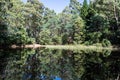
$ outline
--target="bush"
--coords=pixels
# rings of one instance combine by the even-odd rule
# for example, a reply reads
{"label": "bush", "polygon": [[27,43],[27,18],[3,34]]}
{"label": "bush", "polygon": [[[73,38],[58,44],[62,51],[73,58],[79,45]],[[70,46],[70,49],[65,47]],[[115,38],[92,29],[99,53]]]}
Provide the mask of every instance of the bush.
{"label": "bush", "polygon": [[42,45],[52,44],[52,39],[50,30],[44,30],[40,32],[39,37],[39,43]]}
{"label": "bush", "polygon": [[94,44],[93,45],[93,46],[100,47],[102,47],[102,44],[100,43],[96,43]]}
{"label": "bush", "polygon": [[110,47],[111,46],[111,42],[109,40],[105,39],[103,39],[102,42],[102,46],[105,47]]}
{"label": "bush", "polygon": [[35,39],[33,38],[28,38],[26,42],[28,43],[26,44],[31,44],[35,43]]}
{"label": "bush", "polygon": [[61,37],[60,37],[56,35],[56,37],[55,35],[52,39],[52,42],[55,44],[61,44],[62,42]]}
{"label": "bush", "polygon": [[26,29],[23,27],[19,27],[17,28],[13,28],[13,31],[9,32],[9,39],[8,37],[9,41],[9,44],[12,44],[10,45],[15,44],[20,45],[24,44],[28,44],[35,43],[35,39],[34,38],[30,38],[27,33]]}

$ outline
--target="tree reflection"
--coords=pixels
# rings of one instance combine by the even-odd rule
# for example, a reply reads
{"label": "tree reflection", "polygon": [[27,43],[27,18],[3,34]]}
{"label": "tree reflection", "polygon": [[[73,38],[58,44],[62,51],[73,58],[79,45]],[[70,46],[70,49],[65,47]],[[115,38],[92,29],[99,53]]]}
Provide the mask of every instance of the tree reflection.
{"label": "tree reflection", "polygon": [[[6,80],[56,80],[56,78],[59,78],[61,80],[112,80],[119,79],[120,71],[120,56],[119,52],[112,52],[111,54],[107,52],[111,52],[109,51],[103,51],[104,53],[92,51],[91,52],[83,51],[78,51],[62,50],[39,49],[33,50],[30,49],[25,49],[21,50],[0,50],[1,64],[0,63],[1,73],[1,79]],[[2,63],[2,60],[3,61],[5,62]],[[106,55],[106,54],[108,54],[110,55]],[[106,52],[108,53],[105,53]]]}

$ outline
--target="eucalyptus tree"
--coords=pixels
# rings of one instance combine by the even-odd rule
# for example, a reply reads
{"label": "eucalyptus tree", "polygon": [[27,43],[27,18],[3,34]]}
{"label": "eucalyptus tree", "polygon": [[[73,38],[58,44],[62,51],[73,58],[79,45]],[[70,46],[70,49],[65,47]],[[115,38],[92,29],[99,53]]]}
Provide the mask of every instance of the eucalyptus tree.
{"label": "eucalyptus tree", "polygon": [[[120,12],[119,13],[120,7],[120,1],[118,0],[95,0],[93,3],[95,9],[96,9],[98,13],[102,13],[106,15],[108,19],[112,24],[111,23],[111,28],[112,26],[114,30],[118,29],[119,24],[119,20]],[[113,24],[115,25],[112,25]]]}
{"label": "eucalyptus tree", "polygon": [[[39,34],[39,40],[43,40],[41,38],[42,34],[44,37],[43,32],[49,31],[48,37],[49,36],[50,39],[48,43],[50,42],[51,44],[51,40],[52,38],[52,43],[55,44],[61,44],[61,35],[59,33],[60,26],[59,25],[59,19],[57,15],[54,10],[50,10],[49,8],[45,8],[44,11],[42,19],[41,32]],[[46,38],[46,40],[48,40],[47,36]],[[48,35],[46,35],[44,35],[46,36]]]}
{"label": "eucalyptus tree", "polygon": [[64,10],[63,9],[62,13],[58,14],[59,20],[59,24],[60,28],[59,29],[59,33],[62,37],[62,44],[67,44],[68,43],[69,45],[69,41],[68,40],[70,36],[70,34],[72,30],[72,22],[71,24],[72,16],[71,11],[69,6],[66,6]]}
{"label": "eucalyptus tree", "polygon": [[14,1],[16,0],[11,0],[10,3],[12,5],[11,9],[10,7],[8,11],[7,12],[7,16],[8,14],[6,21],[7,19],[7,23],[9,27],[8,26],[9,31],[7,32],[9,32],[10,44],[25,44],[29,42],[31,43],[33,39],[29,37],[27,31],[26,32],[26,27],[24,26],[25,22],[24,11],[24,7],[25,9],[23,2],[20,0],[18,0]]}
{"label": "eucalyptus tree", "polygon": [[[80,17],[81,4],[76,0],[70,0],[69,6],[65,7],[65,8],[61,14],[60,15],[61,30],[61,32],[64,32],[63,37],[63,44],[67,43],[70,44],[71,44],[77,40],[73,40],[75,39],[74,38],[78,39],[76,38],[79,38],[77,37],[82,35],[78,34],[82,31],[82,27],[81,29],[79,28],[83,26],[79,25],[84,22],[82,20]],[[78,41],[80,40],[81,41],[80,37]],[[78,43],[77,41],[76,43]]]}
{"label": "eucalyptus tree", "polygon": [[41,24],[41,21],[43,13],[43,11],[44,7],[42,3],[39,2],[39,0],[28,0],[26,4],[25,5],[24,12],[25,16],[24,14],[25,18],[25,27],[27,28],[28,34],[29,36],[35,38],[36,39],[36,43],[37,42],[40,30],[42,22]]}
{"label": "eucalyptus tree", "polygon": [[60,23],[59,21],[61,28],[61,33],[66,32],[68,33],[71,32],[71,26],[72,28],[71,24],[72,26],[71,21],[72,17],[71,10],[69,6],[66,6],[64,10],[63,10],[61,14],[59,14],[59,19]]}
{"label": "eucalyptus tree", "polygon": [[81,6],[82,5],[78,2],[80,1],[74,0],[70,0],[69,7],[71,11],[71,14],[80,14]]}
{"label": "eucalyptus tree", "polygon": [[90,20],[91,20],[89,24],[91,25],[87,26],[86,31],[87,35],[86,33],[86,40],[88,40],[90,44],[97,43],[102,43],[100,42],[104,39],[109,39],[109,35],[110,33],[109,28],[109,24],[107,20],[105,15],[101,14],[97,14],[93,16],[92,16]]}
{"label": "eucalyptus tree", "polygon": [[84,34],[85,30],[85,26],[84,22],[82,18],[78,16],[75,16],[73,19],[72,31],[72,35],[73,43],[76,44],[80,44],[84,42],[85,35]]}
{"label": "eucalyptus tree", "polygon": [[24,5],[22,1],[20,0],[10,0],[10,2],[12,5],[12,7],[7,11],[8,17],[7,19],[9,20],[7,21],[10,27],[22,27],[24,23],[25,18],[24,17],[23,13]]}
{"label": "eucalyptus tree", "polygon": [[120,29],[119,30],[120,20],[120,11],[119,13],[120,7],[120,1],[118,0],[95,0],[91,3],[93,3],[93,8],[99,13],[101,13],[105,15],[107,20],[108,20],[109,24],[110,28],[109,26],[109,31],[111,31],[109,38],[110,41],[114,44],[120,43],[119,42],[119,35],[120,37],[119,33]]}
{"label": "eucalyptus tree", "polygon": [[48,29],[52,32],[55,32],[51,34],[55,35],[53,34],[58,34],[58,32],[57,28],[59,28],[58,23],[58,18],[55,12],[53,11],[55,10],[50,10],[49,8],[45,8],[44,12],[43,21],[44,21],[42,27],[43,29],[47,28]]}

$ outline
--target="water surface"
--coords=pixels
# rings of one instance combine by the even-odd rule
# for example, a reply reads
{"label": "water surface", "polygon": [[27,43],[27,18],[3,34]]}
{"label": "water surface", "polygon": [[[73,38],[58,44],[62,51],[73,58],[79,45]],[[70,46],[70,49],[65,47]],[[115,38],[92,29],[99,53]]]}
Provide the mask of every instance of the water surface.
{"label": "water surface", "polygon": [[120,74],[120,52],[118,51],[103,50],[99,51],[83,50],[65,50],[59,49],[61,50],[55,49],[49,49],[42,48],[38,49],[8,49],[0,49],[0,80],[115,80],[115,79],[119,80]]}

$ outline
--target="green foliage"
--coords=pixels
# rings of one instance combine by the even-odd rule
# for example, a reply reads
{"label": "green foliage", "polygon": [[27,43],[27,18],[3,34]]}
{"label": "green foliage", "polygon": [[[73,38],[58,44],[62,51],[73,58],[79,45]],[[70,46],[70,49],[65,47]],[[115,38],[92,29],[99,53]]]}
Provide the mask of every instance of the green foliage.
{"label": "green foliage", "polygon": [[[38,40],[40,44],[42,44],[42,45],[53,44],[56,45],[56,44],[61,44],[61,37],[58,36],[57,35],[52,35],[52,33],[50,32],[50,30],[47,29],[47,30],[44,30],[40,32],[40,34],[39,34],[39,40]],[[51,35],[52,35],[52,36]]]}
{"label": "green foliage", "polygon": [[60,37],[56,35],[52,37],[52,40],[53,44],[58,45],[56,44],[61,44],[62,42],[61,41],[61,37]]}
{"label": "green foliage", "polygon": [[[103,56],[106,57],[110,56],[111,52],[111,50],[103,50]],[[107,47],[108,47],[108,46],[107,45]]]}
{"label": "green foliage", "polygon": [[0,26],[0,43],[1,45],[6,44],[8,44],[9,39],[8,34],[8,29],[6,24],[1,23]]}
{"label": "green foliage", "polygon": [[[120,11],[119,13],[120,8],[119,4],[120,6],[120,1],[118,0],[94,0],[96,1],[92,2],[93,8],[99,13],[101,13],[105,15],[107,20],[106,22],[109,22],[109,28],[108,29],[109,35],[104,35],[109,37],[106,39],[109,39],[113,44],[117,44],[118,43],[117,40],[118,38],[115,36],[118,35],[114,33],[119,30],[118,26],[119,28],[119,23],[120,19],[119,21],[120,15]],[[114,37],[114,41],[113,39]]]}
{"label": "green foliage", "polygon": [[69,6],[71,13],[72,14],[77,15],[75,14],[79,15],[80,13],[81,6],[79,2],[76,0],[70,0]]}
{"label": "green foliage", "polygon": [[88,16],[88,7],[89,9],[88,5],[87,0],[84,0],[83,3],[82,7],[80,13],[81,11],[80,15],[85,21],[87,14]]}
{"label": "green foliage", "polygon": [[[6,46],[15,44],[18,45],[24,45],[29,44],[38,43],[42,45],[46,45],[51,48],[65,49],[69,49],[71,50],[75,49],[77,51],[69,51],[45,50],[40,51],[36,50],[31,51],[21,50],[14,52],[19,54],[13,56],[13,52],[3,52],[7,50],[0,50],[0,58],[3,59],[3,58],[8,62],[5,62],[5,66],[6,71],[4,71],[6,76],[5,80],[12,80],[17,79],[17,80],[21,79],[24,74],[22,73],[30,73],[38,77],[41,74],[47,76],[47,80],[51,80],[50,79],[51,74],[59,76],[63,78],[63,80],[107,80],[111,79],[115,80],[119,76],[120,68],[119,70],[120,61],[118,56],[112,56],[112,60],[110,54],[111,46],[115,44],[120,45],[120,27],[119,29],[120,23],[120,0],[91,0],[90,4],[87,3],[87,0],[84,1],[82,6],[77,0],[70,0],[70,4],[60,13],[57,15],[55,11],[45,7],[39,0],[27,0],[27,3],[24,3],[20,0],[0,0],[0,46]],[[105,50],[98,50],[96,49],[100,49],[105,47]],[[69,46],[74,43],[77,46]],[[70,44],[68,46],[62,46],[66,44]],[[32,80],[37,80],[34,76]],[[94,45],[92,46],[85,46],[87,45]],[[50,46],[54,44],[56,46]],[[79,51],[80,48],[83,51]],[[85,44],[81,46],[80,44]],[[109,48],[110,50],[106,50]]]}
{"label": "green foliage", "polygon": [[76,20],[73,21],[73,41],[75,44],[79,44],[83,42],[84,40],[84,20],[83,22],[82,18],[78,17],[74,19]]}
{"label": "green foliage", "polygon": [[9,43],[12,44],[20,44],[18,45],[27,44],[29,43],[30,44],[35,42],[35,40],[34,39],[29,37],[27,33],[25,28],[21,27],[19,28],[12,28],[15,30],[13,32],[9,32],[9,37],[11,42]]}
{"label": "green foliage", "polygon": [[36,44],[37,42],[37,41],[39,37],[38,37],[41,30],[42,20],[41,22],[42,19],[44,7],[42,3],[41,3],[37,0],[31,0],[33,1],[29,0],[28,0],[26,4],[23,6],[25,6],[23,10],[25,10],[23,12],[25,20],[24,21],[24,27],[27,27],[27,29],[29,37],[35,38]]}
{"label": "green foliage", "polygon": [[111,42],[109,40],[105,39],[103,39],[102,42],[102,46],[105,47],[110,47],[111,46]]}
{"label": "green foliage", "polygon": [[[106,21],[106,17],[103,15],[102,14],[97,14],[91,17],[91,23],[90,26],[91,26],[90,28],[91,28],[91,31],[104,31],[104,27],[107,27],[107,21]],[[92,26],[93,26],[93,27]],[[91,27],[92,27],[92,28]]]}
{"label": "green foliage", "polygon": [[85,18],[86,24],[86,26],[89,26],[91,22],[91,17],[93,17],[96,13],[96,11],[90,6],[88,9],[87,13],[88,11],[88,13]]}
{"label": "green foliage", "polygon": [[89,39],[92,45],[94,43],[99,43],[101,38],[102,34],[101,32],[91,32],[93,33],[89,33],[87,36],[88,39],[89,37]]}
{"label": "green foliage", "polygon": [[44,30],[40,32],[39,37],[39,43],[43,45],[50,44],[52,43],[52,39],[50,35],[51,35],[51,32],[48,30]]}
{"label": "green foliage", "polygon": [[69,44],[70,42],[69,40],[68,42],[69,35],[67,34],[63,34],[62,37],[62,44]]}
{"label": "green foliage", "polygon": [[97,14],[93,16],[92,15],[89,22],[90,23],[86,25],[88,25],[86,28],[86,32],[88,32],[88,34],[86,34],[86,42],[88,40],[92,43],[90,44],[96,43],[100,43],[104,38],[108,38],[109,32],[109,22],[107,21],[105,16],[101,14]]}
{"label": "green foliage", "polygon": [[[105,0],[97,0],[91,1],[88,5],[87,0],[84,0],[82,5],[76,0],[70,0],[69,6],[66,6],[64,10],[59,14],[56,14],[54,10],[51,10],[43,5],[39,0],[27,0],[27,3],[24,3],[20,0],[1,0],[0,3],[0,43],[3,44],[28,44],[32,43],[49,44],[83,44],[90,45],[104,42],[104,38],[111,42],[109,43],[115,44],[119,43],[119,28],[120,22],[119,24],[120,19],[119,6],[120,2],[116,0],[117,1],[111,0],[113,1]],[[106,42],[105,45],[107,45]]]}

